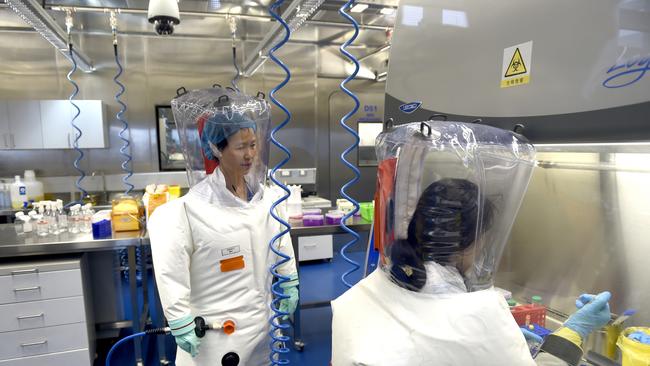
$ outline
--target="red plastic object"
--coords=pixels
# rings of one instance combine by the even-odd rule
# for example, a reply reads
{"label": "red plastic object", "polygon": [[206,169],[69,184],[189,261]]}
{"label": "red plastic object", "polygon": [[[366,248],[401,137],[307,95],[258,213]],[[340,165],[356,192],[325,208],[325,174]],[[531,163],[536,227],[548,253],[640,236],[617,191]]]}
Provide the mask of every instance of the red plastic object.
{"label": "red plastic object", "polygon": [[528,304],[526,305],[520,305],[510,308],[511,312],[516,321],[519,326],[527,326],[531,324],[537,324],[545,328],[546,307],[535,304]]}

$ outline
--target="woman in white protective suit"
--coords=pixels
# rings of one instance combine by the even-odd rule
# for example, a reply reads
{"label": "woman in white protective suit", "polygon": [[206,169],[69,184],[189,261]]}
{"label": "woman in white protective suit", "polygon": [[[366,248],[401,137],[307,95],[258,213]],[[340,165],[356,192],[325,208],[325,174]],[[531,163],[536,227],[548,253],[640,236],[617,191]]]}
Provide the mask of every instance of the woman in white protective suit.
{"label": "woman in white protective suit", "polygon": [[[273,315],[269,307],[273,297],[270,288],[273,277],[268,269],[282,258],[270,251],[269,241],[284,228],[269,214],[270,206],[284,194],[279,188],[265,186],[270,121],[268,105],[265,101],[217,88],[190,92],[172,100],[172,107],[185,155],[191,187],[187,194],[156,209],[148,224],[157,284],[164,313],[178,346],[175,365],[242,365],[251,366],[268,365],[270,361],[270,320]],[[286,234],[274,243],[276,249],[289,257],[277,270],[288,281],[280,284],[287,298],[280,301],[279,309],[286,316],[294,312],[298,298],[298,279],[290,237]],[[201,316],[209,324],[232,325],[222,330],[208,330],[203,338],[198,338],[194,331],[194,318]],[[286,217],[283,206],[278,206],[276,213],[281,217]],[[217,165],[216,169],[205,171],[204,166]]]}
{"label": "woman in white protective suit", "polygon": [[332,366],[366,365],[373,366],[457,365],[461,366],[578,365],[582,356],[581,343],[590,332],[603,326],[610,320],[609,293],[581,296],[576,303],[580,309],[568,319],[558,331],[547,337],[535,359],[531,355],[522,331],[516,323],[503,296],[493,289],[493,277],[534,167],[534,147],[521,135],[488,126],[450,122],[432,122],[401,125],[381,134],[377,140],[377,155],[379,160],[376,202],[375,240],[381,255],[379,268],[333,302],[332,348]]}

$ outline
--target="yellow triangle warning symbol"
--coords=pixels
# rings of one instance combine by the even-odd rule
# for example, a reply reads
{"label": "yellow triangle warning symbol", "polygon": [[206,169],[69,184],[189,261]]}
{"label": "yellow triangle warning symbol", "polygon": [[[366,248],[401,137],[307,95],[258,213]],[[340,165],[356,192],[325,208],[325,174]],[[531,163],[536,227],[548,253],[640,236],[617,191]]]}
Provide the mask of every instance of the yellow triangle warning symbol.
{"label": "yellow triangle warning symbol", "polygon": [[505,77],[509,77],[518,75],[526,73],[527,71],[523,58],[518,48],[516,48],[508,67],[505,74]]}

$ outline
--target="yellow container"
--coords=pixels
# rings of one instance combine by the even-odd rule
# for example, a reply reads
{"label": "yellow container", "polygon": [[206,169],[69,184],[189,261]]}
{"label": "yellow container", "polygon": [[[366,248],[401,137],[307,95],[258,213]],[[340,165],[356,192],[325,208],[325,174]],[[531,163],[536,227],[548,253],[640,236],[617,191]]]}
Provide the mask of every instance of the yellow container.
{"label": "yellow container", "polygon": [[641,331],[650,335],[650,328],[644,327],[629,327],[622,332],[618,339],[617,346],[621,349],[622,357],[622,366],[650,366],[650,345],[644,344],[641,343],[628,338],[629,335],[637,331]]}
{"label": "yellow container", "polygon": [[117,232],[122,231],[134,231],[140,229],[140,209],[137,201],[131,197],[126,196],[112,201],[112,212],[111,217],[113,226],[113,230]]}
{"label": "yellow container", "polygon": [[173,199],[179,198],[181,195],[181,187],[177,185],[172,185],[168,187],[169,197],[170,200]]}

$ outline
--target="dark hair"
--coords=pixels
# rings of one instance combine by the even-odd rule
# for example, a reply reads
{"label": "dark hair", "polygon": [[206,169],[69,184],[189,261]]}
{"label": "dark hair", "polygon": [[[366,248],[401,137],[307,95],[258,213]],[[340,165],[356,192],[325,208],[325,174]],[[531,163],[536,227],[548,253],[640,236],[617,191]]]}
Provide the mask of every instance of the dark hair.
{"label": "dark hair", "polygon": [[400,286],[413,291],[418,291],[426,284],[426,271],[423,262],[416,253],[416,251],[412,244],[405,240],[398,240],[391,245],[390,250],[391,265],[390,269],[391,279]]}
{"label": "dark hair", "polygon": [[[423,287],[426,282],[425,261],[434,261],[442,265],[449,264],[454,256],[464,251],[474,243],[476,236],[479,207],[480,193],[477,185],[467,180],[446,178],[435,182],[428,186],[421,195],[412,218],[409,224],[407,240],[395,241],[391,250],[391,259],[394,267],[398,268],[390,271],[398,282],[404,277],[399,273],[399,267],[406,265],[413,268],[422,268],[424,275],[406,276],[403,287],[418,290]],[[493,213],[492,204],[487,200],[483,200],[483,218],[484,227],[480,228],[483,233],[490,225]]]}
{"label": "dark hair", "polygon": [[[218,151],[222,152],[228,145],[228,139],[226,138],[216,144]],[[215,156],[216,157],[214,157],[216,161],[219,161],[219,158]]]}

